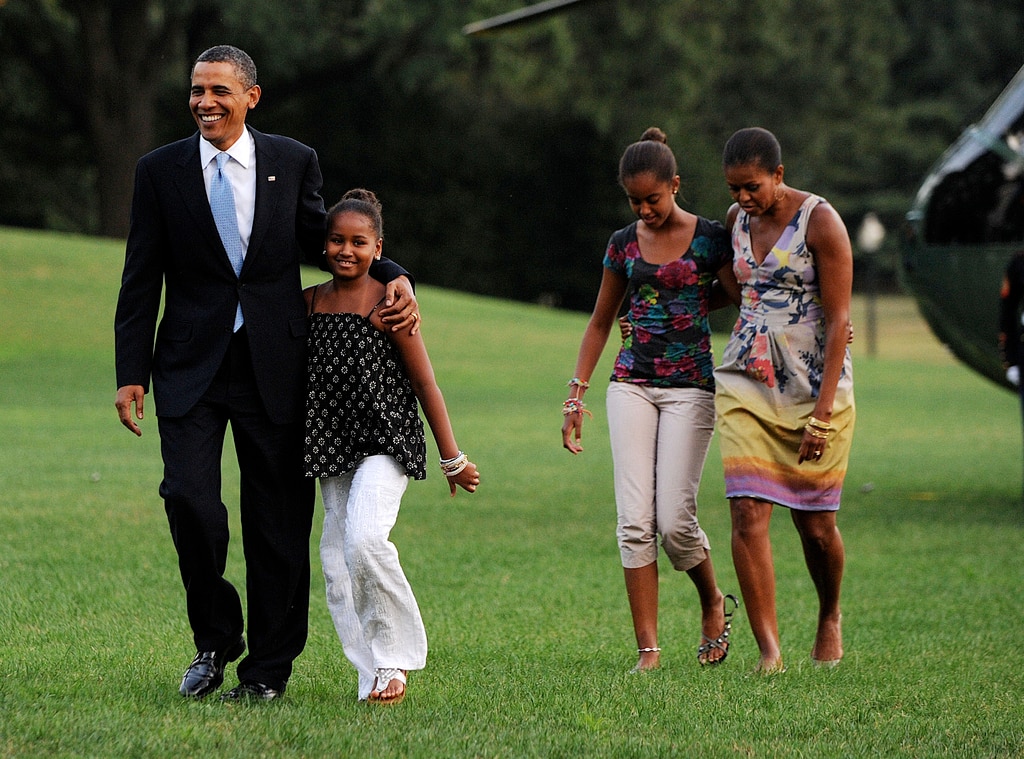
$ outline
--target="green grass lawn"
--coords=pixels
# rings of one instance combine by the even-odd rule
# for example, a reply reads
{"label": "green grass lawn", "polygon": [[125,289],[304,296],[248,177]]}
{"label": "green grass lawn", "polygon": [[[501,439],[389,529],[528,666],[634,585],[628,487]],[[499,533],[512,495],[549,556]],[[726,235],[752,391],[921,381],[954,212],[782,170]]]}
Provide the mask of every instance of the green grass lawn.
{"label": "green grass lawn", "polygon": [[[772,678],[750,676],[757,652],[741,607],[726,665],[702,671],[695,662],[701,616],[692,585],[662,562],[661,671],[629,676],[636,653],[615,542],[610,462],[600,380],[587,397],[596,416],[585,431],[586,452],[575,459],[560,448],[561,408],[586,316],[421,287],[424,334],[462,446],[482,468],[481,491],[451,499],[438,472],[410,486],[394,537],[422,609],[432,647],[426,671],[410,676],[409,695],[398,708],[377,708],[355,702],[355,681],[327,615],[313,534],[314,578],[310,638],[282,701],[256,706],[184,701],[176,693],[181,674],[193,654],[176,563],[157,489],[161,471],[154,409],[149,407],[141,440],[119,426],[114,408],[112,321],[124,247],[116,241],[0,229],[0,757],[198,757],[436,756],[441,757],[1003,757],[1024,755],[1024,621],[1018,593],[1024,585],[1021,422],[1017,398],[958,365],[924,328],[911,301],[894,296],[881,299],[877,356],[867,357],[862,333],[854,345],[858,426],[840,522],[848,552],[844,597],[845,661],[834,671],[809,666],[817,605],[793,527],[781,509],[773,526],[781,631],[788,672]],[[737,592],[717,442],[713,442],[702,486],[702,515],[724,591]],[[241,587],[244,569],[236,533],[227,573]],[[225,501],[237,502],[237,473],[228,450]],[[611,352],[595,376],[608,375]]]}

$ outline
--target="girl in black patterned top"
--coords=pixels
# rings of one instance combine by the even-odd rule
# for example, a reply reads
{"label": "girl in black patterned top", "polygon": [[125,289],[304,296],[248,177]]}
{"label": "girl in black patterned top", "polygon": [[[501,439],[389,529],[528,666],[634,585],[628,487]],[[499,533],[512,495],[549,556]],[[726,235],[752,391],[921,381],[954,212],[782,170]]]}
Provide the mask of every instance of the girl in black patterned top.
{"label": "girl in black patterned top", "polygon": [[419,331],[387,331],[377,312],[384,299],[384,287],[368,275],[369,266],[382,250],[382,208],[372,191],[350,190],[328,213],[324,268],[332,274],[332,280],[304,291],[310,319],[305,458],[306,475],[319,477],[326,512],[320,549],[327,588],[328,605],[346,655],[359,672],[359,699],[394,704],[404,698],[407,672],[425,667],[427,641],[418,607],[389,537],[409,478],[425,478],[425,439],[417,408],[417,398],[436,441],[452,497],[459,486],[473,493],[480,482],[477,468],[459,449]]}

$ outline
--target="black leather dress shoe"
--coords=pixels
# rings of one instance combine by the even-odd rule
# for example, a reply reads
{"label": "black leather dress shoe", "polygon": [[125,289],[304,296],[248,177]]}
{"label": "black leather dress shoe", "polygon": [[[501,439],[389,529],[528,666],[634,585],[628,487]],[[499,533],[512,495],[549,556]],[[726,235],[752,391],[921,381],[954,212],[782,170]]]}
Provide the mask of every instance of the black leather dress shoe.
{"label": "black leather dress shoe", "polygon": [[222,651],[199,651],[185,672],[179,690],[182,696],[200,699],[216,690],[223,683],[224,675],[224,669],[227,663],[234,661],[244,653],[246,647],[244,638],[240,637],[235,644]]}
{"label": "black leather dress shoe", "polygon": [[255,700],[269,701],[279,698],[284,692],[284,687],[279,689],[275,689],[265,684],[253,681],[243,681],[237,686],[221,696],[221,701],[232,701]]}

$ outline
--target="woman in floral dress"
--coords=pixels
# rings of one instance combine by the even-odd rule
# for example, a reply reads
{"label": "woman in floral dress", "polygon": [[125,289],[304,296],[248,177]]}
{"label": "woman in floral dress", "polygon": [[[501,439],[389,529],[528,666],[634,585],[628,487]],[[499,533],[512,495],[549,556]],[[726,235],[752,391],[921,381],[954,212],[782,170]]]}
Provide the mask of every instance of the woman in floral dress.
{"label": "woman in floral dress", "polygon": [[788,508],[802,542],[805,560],[819,597],[817,631],[810,657],[815,663],[833,666],[843,657],[839,595],[846,553],[836,522],[853,433],[855,414],[851,357],[848,348],[853,251],[839,213],[821,197],[785,185],[780,146],[771,132],[756,128],[740,130],[729,139],[722,158],[725,177],[734,202],[725,225],[731,232],[734,275],[741,289],[740,313],[719,368],[715,370],[717,408],[727,496],[731,510],[733,559],[751,626],[760,651],[758,672],[771,673],[783,670],[775,603],[775,583],[769,526],[774,503]]}

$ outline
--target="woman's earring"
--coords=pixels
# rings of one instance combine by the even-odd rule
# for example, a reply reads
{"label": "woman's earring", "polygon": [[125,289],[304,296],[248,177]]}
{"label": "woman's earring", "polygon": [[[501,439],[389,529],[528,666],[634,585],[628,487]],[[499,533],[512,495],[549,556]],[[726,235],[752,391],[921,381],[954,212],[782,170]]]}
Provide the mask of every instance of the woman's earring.
{"label": "woman's earring", "polygon": [[322,252],[322,254],[325,258],[327,256],[327,252],[325,248]]}

